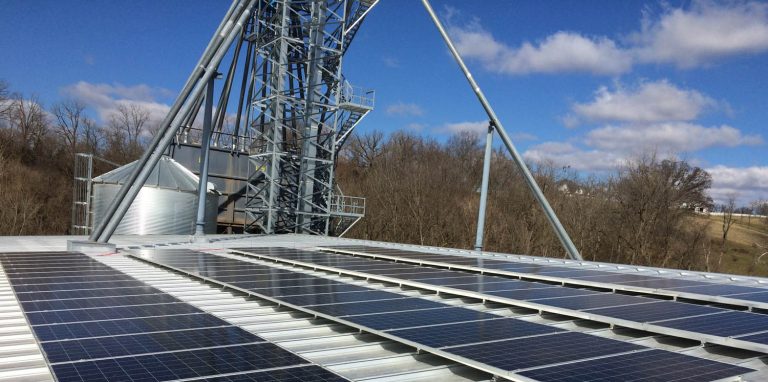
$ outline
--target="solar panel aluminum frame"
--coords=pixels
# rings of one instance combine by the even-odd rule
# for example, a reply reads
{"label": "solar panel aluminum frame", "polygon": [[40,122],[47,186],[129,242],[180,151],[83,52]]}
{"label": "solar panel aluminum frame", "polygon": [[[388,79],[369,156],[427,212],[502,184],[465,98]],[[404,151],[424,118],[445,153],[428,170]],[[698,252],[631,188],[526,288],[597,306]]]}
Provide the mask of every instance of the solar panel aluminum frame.
{"label": "solar panel aluminum frame", "polygon": [[[317,312],[311,309],[289,303],[284,302],[277,298],[265,295],[224,283],[217,280],[162,263],[136,254],[129,254],[128,256],[146,263],[176,272],[192,278],[200,280],[242,293],[302,312],[306,313],[316,318],[321,318],[357,329],[361,331],[377,335],[414,348],[418,350],[433,354],[477,369],[495,375],[512,378],[517,381],[528,382],[535,382],[537,381],[512,372],[498,368],[456,355],[436,348],[430,347],[392,335],[384,331],[372,329],[362,325],[334,316]],[[652,350],[652,347],[647,350],[640,350],[645,351]]]}
{"label": "solar panel aluminum frame", "polygon": [[[316,250],[333,253],[364,257],[391,260],[399,262],[433,266],[451,269],[463,270],[492,275],[511,276],[524,280],[557,282],[563,285],[571,285],[623,291],[657,295],[666,297],[679,298],[745,307],[750,310],[754,308],[768,310],[768,303],[746,300],[730,297],[706,295],[674,290],[650,288],[628,285],[588,281],[584,279],[571,279],[562,277],[543,275],[534,275],[527,273],[476,267],[429,260],[421,260],[410,258],[361,252],[330,247],[317,246]],[[423,252],[427,255],[431,253]]]}
{"label": "solar panel aluminum frame", "polygon": [[[417,281],[401,279],[387,276],[382,276],[316,264],[300,261],[291,260],[234,249],[230,249],[230,252],[248,257],[272,261],[307,268],[367,279],[380,281],[398,285],[430,290],[441,293],[466,297],[480,300],[484,303],[488,301],[535,310],[540,312],[548,312],[570,317],[605,323],[614,326],[624,327],[682,338],[731,347],[745,349],[768,354],[768,345],[741,340],[737,338],[714,336],[706,334],[661,326],[650,323],[643,323],[606,316],[599,315],[585,311],[580,311],[550,306],[529,301],[517,300],[491,295],[443,286],[438,286]],[[746,336],[760,332],[739,335]]]}

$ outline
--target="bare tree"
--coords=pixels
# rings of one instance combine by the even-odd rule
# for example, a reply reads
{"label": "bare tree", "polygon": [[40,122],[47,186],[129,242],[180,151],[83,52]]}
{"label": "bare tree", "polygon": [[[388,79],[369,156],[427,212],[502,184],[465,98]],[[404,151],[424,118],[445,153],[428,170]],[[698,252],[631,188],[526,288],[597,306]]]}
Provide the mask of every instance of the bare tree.
{"label": "bare tree", "polygon": [[0,123],[6,118],[8,110],[9,110],[10,106],[9,100],[10,96],[9,84],[5,80],[0,80]]}
{"label": "bare tree", "polygon": [[56,119],[56,130],[59,136],[61,136],[70,148],[70,153],[74,154],[77,150],[79,139],[88,120],[84,113],[85,109],[85,105],[79,101],[70,99],[58,103],[53,106],[51,111]]}
{"label": "bare tree", "polygon": [[111,116],[109,122],[108,138],[110,149],[114,154],[112,158],[119,162],[124,162],[132,160],[139,156],[142,151],[142,141],[147,128],[147,123],[149,119],[149,112],[141,106],[133,104],[127,105],[121,104],[118,108]]}
{"label": "bare tree", "polygon": [[31,150],[38,146],[47,131],[48,125],[47,117],[43,108],[34,96],[29,99],[25,99],[20,95],[15,95],[12,100],[10,108],[8,112],[8,118],[10,123],[10,127],[18,134],[18,138],[24,147]]}
{"label": "bare tree", "polygon": [[350,144],[345,146],[345,150],[346,156],[356,162],[355,164],[361,167],[371,167],[376,161],[376,160],[382,153],[384,137],[383,133],[379,131],[375,131],[362,135],[354,135],[351,140]]}
{"label": "bare tree", "polygon": [[722,239],[723,243],[727,240],[727,236],[733,224],[735,223],[733,214],[735,210],[735,195],[729,195],[725,204],[721,205],[722,214]]}
{"label": "bare tree", "polygon": [[720,255],[718,261],[718,271],[720,268],[722,263],[722,259],[727,249],[727,237],[730,230],[733,224],[735,223],[734,218],[734,212],[736,203],[735,200],[735,195],[729,195],[725,204],[721,205],[722,214],[722,235],[721,248]]}

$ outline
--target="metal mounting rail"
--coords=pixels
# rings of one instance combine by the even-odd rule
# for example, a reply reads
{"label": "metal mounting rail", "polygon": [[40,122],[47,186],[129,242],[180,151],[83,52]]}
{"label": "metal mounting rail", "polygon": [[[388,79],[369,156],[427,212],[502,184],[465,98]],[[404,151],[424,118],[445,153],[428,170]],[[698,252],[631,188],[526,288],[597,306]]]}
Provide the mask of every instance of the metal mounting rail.
{"label": "metal mounting rail", "polygon": [[[716,336],[684,330],[665,327],[649,323],[643,323],[599,315],[587,312],[555,307],[528,301],[518,300],[443,286],[438,286],[421,282],[348,270],[301,261],[292,260],[235,249],[230,249],[228,252],[254,258],[272,261],[317,270],[384,282],[442,293],[476,299],[484,302],[488,301],[513,306],[598,322],[607,324],[650,332],[735,348],[750,350],[763,353],[768,353],[768,345],[751,342],[729,337]],[[740,334],[739,336],[746,336],[762,332]]]}
{"label": "metal mounting rail", "polygon": [[[319,246],[315,248],[321,251],[352,256],[357,256],[420,265],[426,265],[454,270],[461,270],[496,276],[511,277],[523,280],[540,281],[560,283],[564,286],[578,286],[617,291],[648,294],[657,296],[686,299],[687,300],[721,304],[743,307],[749,310],[756,309],[768,310],[768,303],[718,296],[707,295],[673,290],[659,289],[602,282],[598,282],[554,276],[535,275],[528,273],[501,270],[429,260],[421,260],[395,256],[367,253],[336,248]],[[457,258],[475,259],[484,260],[478,258],[457,256]],[[436,253],[422,252],[426,255],[434,254],[441,255]],[[491,260],[499,260],[497,257]],[[614,273],[620,275],[623,273]]]}

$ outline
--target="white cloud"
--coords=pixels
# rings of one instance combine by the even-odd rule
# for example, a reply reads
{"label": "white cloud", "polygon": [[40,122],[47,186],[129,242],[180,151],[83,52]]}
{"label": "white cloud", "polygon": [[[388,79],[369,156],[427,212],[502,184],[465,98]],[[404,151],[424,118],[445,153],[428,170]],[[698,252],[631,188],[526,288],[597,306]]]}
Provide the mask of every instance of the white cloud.
{"label": "white cloud", "polygon": [[694,2],[689,9],[670,9],[655,20],[645,18],[640,32],[634,34],[630,40],[636,44],[635,49],[638,59],[645,62],[673,63],[682,68],[687,68],[707,64],[713,59],[730,55],[749,54],[768,50],[768,4],[755,2],[733,2],[717,3],[707,0]]}
{"label": "white cloud", "polygon": [[627,89],[619,88],[612,92],[606,87],[601,87],[596,91],[594,101],[587,103],[578,103],[573,105],[572,110],[575,115],[569,116],[564,121],[569,128],[578,123],[578,117],[591,121],[604,122],[608,121],[631,122],[689,121],[698,117],[705,109],[717,105],[714,100],[694,90],[681,89],[664,80],[652,82],[645,82],[635,89]]}
{"label": "white cloud", "polygon": [[756,166],[739,168],[719,165],[714,167],[705,169],[712,175],[713,183],[710,193],[714,200],[719,203],[724,202],[730,196],[735,195],[741,204],[745,204],[757,200],[763,200],[768,199],[768,167],[764,166],[762,167]]}
{"label": "white cloud", "polygon": [[456,47],[464,57],[479,60],[487,70],[499,73],[512,74],[578,72],[586,72],[605,75],[614,75],[624,73],[632,67],[631,57],[617,46],[614,41],[604,37],[587,37],[577,33],[560,31],[535,44],[527,42],[518,47],[510,47],[498,41],[489,33],[474,23],[464,27],[451,26],[450,31],[455,40]]}
{"label": "white cloud", "polygon": [[94,84],[81,81],[63,89],[63,93],[81,101],[94,109],[102,122],[106,122],[118,110],[119,106],[138,106],[149,112],[151,122],[160,122],[168,112],[171,106],[156,100],[171,95],[171,91],[142,84],[134,86],[125,86],[118,84]]}
{"label": "white cloud", "polygon": [[525,151],[523,155],[526,160],[536,163],[545,163],[550,162],[557,166],[569,166],[574,169],[578,170],[593,171],[602,171],[611,170],[624,163],[626,159],[622,155],[606,151],[590,149],[591,150],[584,150],[570,143],[564,142],[546,142],[536,145]]}
{"label": "white cloud", "polygon": [[393,116],[422,116],[424,113],[423,109],[418,105],[414,103],[409,103],[399,102],[394,104],[390,105],[386,108],[386,114]]}
{"label": "white cloud", "polygon": [[479,134],[486,134],[489,124],[487,120],[474,122],[470,121],[466,122],[451,123],[445,124],[433,130],[438,133],[454,134],[463,132],[467,132]]}
{"label": "white cloud", "polygon": [[[673,64],[683,69],[710,64],[715,60],[723,57],[757,53],[768,51],[768,4],[758,2],[732,1],[721,3],[705,0],[694,1],[688,8],[670,8],[659,15],[643,17],[639,31],[627,33],[629,37],[587,36],[575,31],[557,31],[535,42],[527,41],[515,46],[505,43],[483,28],[477,19],[463,25],[458,25],[449,20],[449,29],[457,48],[465,58],[477,60],[487,70],[497,73],[515,75],[534,73],[554,73],[579,72],[600,75],[618,75],[628,72],[635,65],[645,63]],[[453,17],[456,12],[452,10],[448,16]]]}
{"label": "white cloud", "polygon": [[744,145],[757,145],[763,142],[760,136],[742,134],[738,129],[725,125],[714,127],[707,127],[685,122],[665,122],[645,125],[606,126],[592,130],[586,136],[585,142],[590,146],[605,150],[635,153],[654,150],[660,153],[675,152],[687,152],[696,151],[711,147],[734,147]]}

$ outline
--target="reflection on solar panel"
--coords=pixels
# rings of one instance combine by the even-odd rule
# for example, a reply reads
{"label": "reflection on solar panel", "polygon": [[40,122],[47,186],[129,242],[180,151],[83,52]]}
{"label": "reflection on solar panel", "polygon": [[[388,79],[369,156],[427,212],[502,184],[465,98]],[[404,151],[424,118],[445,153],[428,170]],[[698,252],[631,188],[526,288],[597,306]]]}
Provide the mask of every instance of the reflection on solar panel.
{"label": "reflection on solar panel", "polygon": [[[534,368],[545,368],[562,362],[584,360],[596,357],[626,354],[629,364],[632,358],[650,351],[647,347],[560,329],[512,318],[503,318],[490,314],[384,291],[358,286],[359,291],[316,290],[328,283],[328,279],[293,271],[293,285],[280,288],[263,287],[262,283],[269,281],[274,267],[250,263],[240,260],[191,251],[152,251],[133,256],[148,262],[182,272],[289,306],[305,312],[375,333],[496,374],[505,376],[516,375],[516,371]],[[362,302],[334,302],[336,297],[322,298],[323,304],[304,305],[312,299],[290,299],[276,295],[274,291],[287,288],[303,288],[306,295],[317,299],[319,294],[342,295],[354,295],[353,300],[368,293],[376,293],[377,300]],[[221,281],[215,277],[201,276],[215,274],[219,268],[231,269],[246,266],[254,272],[250,277],[253,288],[242,288],[233,283]],[[729,376],[751,372],[751,369],[695,358],[688,362],[699,362]],[[649,369],[642,377],[659,379],[660,369]],[[674,368],[675,364],[660,360],[664,368]],[[699,381],[713,380],[708,375],[700,374]],[[572,374],[577,380],[586,380],[586,375]],[[281,276],[292,272],[281,271]]]}
{"label": "reflection on solar panel", "polygon": [[[257,336],[200,310],[165,293],[82,254],[49,252],[45,253],[0,253],[0,263],[53,372],[58,381],[161,381],[211,376],[220,381],[274,380],[274,376],[285,376],[286,380],[340,381],[344,379],[268,342]],[[253,373],[264,369],[270,369],[269,374]],[[221,376],[232,373],[245,373],[237,376]]]}
{"label": "reflection on solar panel", "polygon": [[335,252],[394,259],[401,261],[440,266],[449,266],[473,270],[483,269],[488,274],[502,274],[533,279],[566,282],[573,285],[593,286],[671,296],[678,296],[693,300],[717,302],[768,309],[768,289],[735,285],[724,285],[701,281],[665,278],[648,275],[636,275],[549,265],[535,264],[505,260],[470,258],[451,255],[428,253],[391,248],[360,245],[351,245],[347,246],[328,246],[321,249]]}
{"label": "reflection on solar panel", "polygon": [[[356,266],[362,259],[340,254],[271,247],[232,250],[237,253],[293,264],[312,267],[322,267],[328,271],[346,273],[350,275],[406,284],[413,286],[520,306],[644,330],[730,346],[738,346],[755,351],[768,352],[768,344],[750,341],[747,335],[768,331],[768,315],[726,309],[674,301],[668,301],[639,296],[621,295],[606,291],[602,292],[522,280],[510,280],[498,276],[482,275],[472,275],[464,271],[442,269],[438,271],[445,279],[420,279],[412,280],[408,276],[415,273],[407,273],[402,277],[390,271],[382,273],[376,270],[362,272],[357,268],[348,271],[347,262],[351,260]],[[717,327],[719,321],[726,317],[725,312],[732,322],[744,323],[737,332],[714,332],[710,327]],[[478,283],[452,286],[450,280],[470,281],[474,277]],[[386,260],[367,259],[370,268]],[[402,268],[409,272],[425,268],[412,264],[409,268]],[[696,321],[687,321],[682,319],[696,317]]]}

